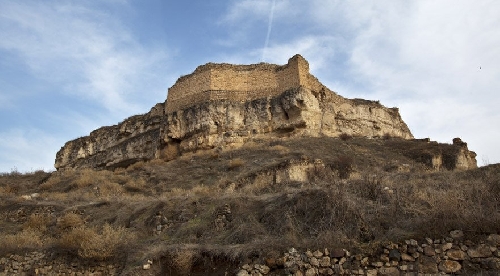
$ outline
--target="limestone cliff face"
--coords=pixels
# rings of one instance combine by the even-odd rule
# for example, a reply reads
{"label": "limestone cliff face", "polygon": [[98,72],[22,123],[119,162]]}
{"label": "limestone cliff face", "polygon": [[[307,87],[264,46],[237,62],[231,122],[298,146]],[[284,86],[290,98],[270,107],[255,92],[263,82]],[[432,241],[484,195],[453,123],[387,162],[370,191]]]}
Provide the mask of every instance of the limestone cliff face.
{"label": "limestone cliff face", "polygon": [[[94,131],[88,136],[67,142],[57,154],[55,164],[56,169],[80,168],[110,168],[128,165],[138,161],[159,158],[171,159],[182,153],[196,150],[223,147],[229,144],[237,145],[254,138],[304,136],[324,136],[337,137],[344,133],[354,136],[379,137],[386,135],[408,139],[414,138],[409,129],[400,116],[397,108],[387,108],[377,102],[358,99],[346,99],[331,91],[310,74],[307,61],[299,56],[294,56],[283,66],[265,64],[249,65],[208,64],[199,67],[193,74],[179,78],[176,84],[171,88],[166,102],[158,104],[145,114],[131,117],[116,126],[103,127]],[[257,86],[255,92],[251,91],[253,86]]]}
{"label": "limestone cliff face", "polygon": [[164,114],[163,104],[158,104],[148,113],[128,118],[120,124],[95,130],[90,135],[68,142],[57,154],[55,167],[59,169],[88,167],[99,168],[125,166],[137,161],[165,157],[165,150],[169,151],[173,148],[179,153],[225,146],[229,144],[240,144],[250,139],[268,136],[296,136],[300,135],[317,136],[324,135],[334,137],[344,133],[356,136],[373,137],[387,135],[409,139],[413,138],[410,131],[399,115],[397,109],[387,108],[375,102],[345,99],[329,91],[312,91],[306,88],[300,87],[285,92],[275,97],[268,97],[245,102],[222,100],[212,101],[199,104],[168,114]]}
{"label": "limestone cliff face", "polygon": [[118,125],[103,127],[91,132],[89,136],[83,137],[67,142],[56,155],[55,166],[56,169],[67,168],[109,168],[119,166],[124,166],[142,160],[148,160],[154,158],[156,152],[160,145],[160,127],[164,117],[163,110],[163,104],[157,104],[151,111],[143,115],[138,115],[130,117]]}
{"label": "limestone cliff face", "polygon": [[254,137],[273,136],[294,136],[298,135],[317,136],[322,135],[336,137],[343,133],[355,136],[373,137],[387,135],[409,139],[413,138],[412,134],[400,117],[397,109],[389,109],[375,102],[345,99],[329,91],[312,91],[302,86],[285,92],[275,97],[270,97],[244,102],[237,102],[226,100],[208,102],[171,113],[166,116],[167,121],[165,127],[165,141],[179,141],[181,152],[195,150],[201,148],[211,148],[231,143],[241,143]]}

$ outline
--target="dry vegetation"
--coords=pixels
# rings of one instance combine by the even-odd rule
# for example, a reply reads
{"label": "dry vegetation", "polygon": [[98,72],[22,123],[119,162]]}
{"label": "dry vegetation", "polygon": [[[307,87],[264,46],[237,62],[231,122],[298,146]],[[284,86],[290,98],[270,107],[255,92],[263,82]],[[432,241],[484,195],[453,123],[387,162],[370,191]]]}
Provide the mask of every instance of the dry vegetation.
{"label": "dry vegetation", "polygon": [[[455,150],[451,145],[432,145],[426,148],[420,143],[389,138],[376,140],[346,137],[341,139],[325,138],[301,138],[279,141],[257,141],[237,149],[192,153],[171,161],[140,162],[114,171],[97,171],[87,170],[21,174],[16,172],[4,174],[0,177],[1,204],[0,247],[4,253],[47,248],[57,252],[73,254],[86,259],[122,258],[133,265],[148,259],[160,260],[168,255],[169,270],[194,271],[208,261],[234,265],[245,259],[262,257],[271,251],[282,251],[290,247],[309,248],[346,246],[355,250],[367,250],[384,241],[410,238],[441,237],[455,229],[463,229],[469,239],[498,230],[500,225],[500,166],[496,165],[460,172],[429,170],[428,155],[434,151],[448,152]],[[309,181],[277,181],[274,173],[286,167],[292,159],[308,163],[320,158],[324,164],[308,171]],[[163,218],[161,232],[156,232],[158,210]],[[20,197],[35,193],[40,194],[29,201]],[[394,165],[409,168],[404,172],[393,170]]]}

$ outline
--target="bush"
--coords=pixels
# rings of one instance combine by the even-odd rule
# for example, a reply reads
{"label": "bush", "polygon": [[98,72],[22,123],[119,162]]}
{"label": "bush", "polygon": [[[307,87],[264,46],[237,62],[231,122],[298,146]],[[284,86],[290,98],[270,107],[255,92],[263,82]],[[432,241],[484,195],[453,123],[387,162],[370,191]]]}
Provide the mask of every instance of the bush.
{"label": "bush", "polygon": [[392,138],[392,135],[391,134],[386,132],[386,133],[383,134],[383,138],[384,140],[388,140]]}
{"label": "bush", "polygon": [[79,188],[87,187],[93,185],[97,182],[98,182],[101,177],[99,177],[99,173],[93,170],[89,169],[84,169],[81,173],[78,178],[74,182],[75,185]]}
{"label": "bush", "polygon": [[67,230],[80,227],[84,225],[84,220],[80,215],[70,212],[64,215],[59,219],[57,223],[57,227],[61,230]]}
{"label": "bush", "polygon": [[42,233],[45,232],[52,221],[51,217],[47,215],[43,214],[31,214],[27,221],[23,224],[23,229],[27,230],[28,229],[34,230]]}
{"label": "bush", "polygon": [[120,184],[113,182],[108,181],[110,180],[104,180],[98,187],[99,194],[100,196],[109,197],[114,197],[122,195],[124,192],[124,188]]}
{"label": "bush", "polygon": [[59,243],[61,247],[77,253],[79,257],[90,259],[97,259],[101,260],[108,259],[117,255],[120,248],[124,247],[132,238],[131,234],[123,227],[115,227],[105,224],[100,232],[94,227],[87,227],[83,226],[75,228],[61,236]]}
{"label": "bush", "polygon": [[239,158],[236,158],[229,161],[228,169],[230,170],[233,170],[242,166],[246,163],[245,162],[243,159]]}
{"label": "bush", "polygon": [[61,176],[57,174],[55,174],[53,175],[39,186],[42,190],[48,190],[52,188],[61,181]]}
{"label": "bush", "polygon": [[193,264],[195,260],[196,252],[193,250],[188,249],[184,250],[179,250],[172,255],[171,261],[173,266],[180,275],[190,275],[191,270]]}
{"label": "bush", "polygon": [[6,235],[0,239],[0,249],[11,253],[21,249],[35,249],[39,248],[43,245],[42,232],[38,231],[31,228],[28,228],[18,233],[9,235]]}
{"label": "bush", "polygon": [[346,133],[343,133],[339,135],[339,137],[342,141],[346,141],[352,139],[352,136]]}
{"label": "bush", "polygon": [[144,192],[147,187],[147,183],[146,182],[143,178],[138,178],[140,179],[129,179],[123,187],[124,187],[125,191],[133,193],[137,193]]}
{"label": "bush", "polygon": [[332,166],[333,169],[337,170],[338,174],[341,179],[348,179],[350,175],[353,170],[353,161],[351,157],[344,155],[338,157],[335,161]]}

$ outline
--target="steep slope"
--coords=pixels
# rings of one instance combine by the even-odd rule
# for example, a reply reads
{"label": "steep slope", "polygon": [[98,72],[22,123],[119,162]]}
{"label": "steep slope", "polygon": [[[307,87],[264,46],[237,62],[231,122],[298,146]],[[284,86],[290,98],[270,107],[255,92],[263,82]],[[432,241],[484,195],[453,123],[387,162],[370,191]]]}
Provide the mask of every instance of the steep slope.
{"label": "steep slope", "polygon": [[[303,272],[311,268],[363,272],[393,270],[406,266],[407,271],[426,273],[446,270],[439,268],[449,250],[462,256],[464,260],[454,260],[464,275],[493,269],[500,260],[497,256],[499,246],[485,240],[488,235],[496,233],[500,222],[497,210],[500,197],[499,167],[494,165],[480,169],[459,170],[465,145],[456,139],[453,144],[395,138],[373,139],[346,136],[340,137],[299,137],[255,139],[237,147],[188,153],[168,162],[160,159],[135,163],[125,169],[107,170],[66,170],[50,173],[37,172],[27,175],[13,173],[0,176],[0,232],[4,238],[0,242],[0,266],[12,274],[16,271],[35,274],[34,268],[45,274],[69,272],[133,275],[234,275],[245,264],[264,269],[270,275]],[[328,266],[319,266],[306,250],[325,252],[326,247],[332,262]],[[410,256],[395,262],[388,261],[385,251],[389,247]],[[488,255],[478,255],[477,247],[482,250],[481,240],[488,243]],[[432,246],[434,259],[422,253],[425,246]],[[464,236],[450,239],[451,230],[462,230]],[[291,257],[298,258],[286,265],[279,260],[292,261]]]}

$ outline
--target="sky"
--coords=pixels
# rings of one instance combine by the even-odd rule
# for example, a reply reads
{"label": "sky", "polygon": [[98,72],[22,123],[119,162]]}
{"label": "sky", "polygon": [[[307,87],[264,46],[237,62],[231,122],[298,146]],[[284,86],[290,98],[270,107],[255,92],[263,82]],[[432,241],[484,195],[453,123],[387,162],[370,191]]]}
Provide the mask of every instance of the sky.
{"label": "sky", "polygon": [[454,137],[461,137],[477,155],[478,165],[500,163],[500,90],[500,1],[440,0],[349,0],[194,0],[188,1],[158,0],[90,0],[74,1],[52,0],[0,0],[0,172],[52,170],[57,151],[68,141],[88,134],[101,126],[117,124],[130,116],[147,112],[153,105],[166,99],[167,91],[181,75],[189,74],[199,65],[209,62],[248,64],[263,62],[285,64],[294,54],[301,54],[309,61],[311,73],[332,90],[345,97],[378,100],[387,107],[397,107],[415,137],[450,143]]}

